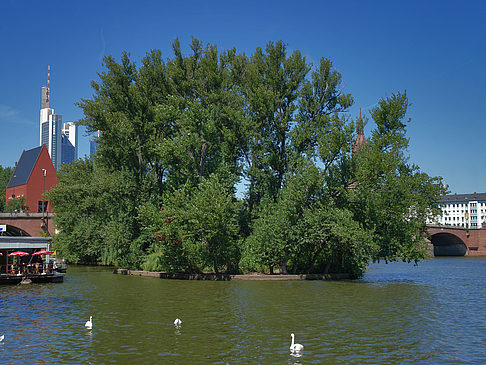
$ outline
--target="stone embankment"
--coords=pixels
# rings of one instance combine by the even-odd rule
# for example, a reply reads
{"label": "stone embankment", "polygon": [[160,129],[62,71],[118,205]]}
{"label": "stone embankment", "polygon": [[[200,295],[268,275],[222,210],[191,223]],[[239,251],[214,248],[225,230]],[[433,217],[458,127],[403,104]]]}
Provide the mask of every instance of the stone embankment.
{"label": "stone embankment", "polygon": [[321,274],[299,274],[295,275],[283,274],[276,274],[272,275],[264,274],[257,274],[235,275],[225,274],[203,273],[190,274],[186,273],[177,273],[157,272],[123,269],[114,269],[114,274],[150,277],[166,279],[191,280],[213,280],[218,281],[241,280],[342,280],[351,278],[349,274],[343,273]]}

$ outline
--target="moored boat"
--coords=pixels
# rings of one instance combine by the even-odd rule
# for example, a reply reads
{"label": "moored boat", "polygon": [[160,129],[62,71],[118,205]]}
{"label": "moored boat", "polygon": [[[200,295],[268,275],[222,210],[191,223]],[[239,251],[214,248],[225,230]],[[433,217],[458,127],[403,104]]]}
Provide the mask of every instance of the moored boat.
{"label": "moored boat", "polygon": [[16,275],[12,275],[0,274],[0,285],[8,285],[26,283],[56,283],[63,282],[65,274],[57,273],[51,273],[53,274],[40,275],[42,274],[35,275],[35,274],[23,276]]}

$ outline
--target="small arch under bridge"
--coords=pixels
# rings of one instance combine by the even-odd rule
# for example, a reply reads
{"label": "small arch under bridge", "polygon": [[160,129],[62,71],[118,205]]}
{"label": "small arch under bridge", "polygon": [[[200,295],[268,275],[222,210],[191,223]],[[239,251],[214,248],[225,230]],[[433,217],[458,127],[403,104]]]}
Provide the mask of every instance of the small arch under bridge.
{"label": "small arch under bridge", "polygon": [[33,237],[48,236],[55,232],[55,224],[53,220],[54,213],[0,213],[0,225],[6,225],[6,232],[3,232],[3,235],[12,236],[29,236]]}
{"label": "small arch under bridge", "polygon": [[446,226],[440,225],[442,226],[429,226],[428,231],[430,235],[430,240],[434,250],[434,256],[486,256],[486,229],[482,228],[478,229],[467,229],[462,227]]}

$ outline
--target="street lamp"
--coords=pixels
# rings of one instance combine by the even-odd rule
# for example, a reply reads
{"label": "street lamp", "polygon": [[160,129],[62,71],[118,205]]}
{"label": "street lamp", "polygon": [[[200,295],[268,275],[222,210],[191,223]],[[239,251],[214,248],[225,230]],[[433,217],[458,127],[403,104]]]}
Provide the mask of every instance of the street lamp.
{"label": "street lamp", "polygon": [[45,216],[46,210],[46,203],[44,195],[45,193],[45,180],[47,172],[46,169],[42,169],[43,180],[43,184],[42,203],[42,222],[46,229],[47,232],[48,230],[48,225],[47,220]]}
{"label": "street lamp", "polygon": [[42,203],[42,208],[44,214],[46,210],[46,209],[44,197],[45,191],[45,180],[47,172],[46,169],[42,169],[43,181],[43,186]]}
{"label": "street lamp", "polygon": [[15,179],[16,181],[16,176],[14,173],[13,178],[13,190],[12,199],[15,199],[15,186],[16,182]]}

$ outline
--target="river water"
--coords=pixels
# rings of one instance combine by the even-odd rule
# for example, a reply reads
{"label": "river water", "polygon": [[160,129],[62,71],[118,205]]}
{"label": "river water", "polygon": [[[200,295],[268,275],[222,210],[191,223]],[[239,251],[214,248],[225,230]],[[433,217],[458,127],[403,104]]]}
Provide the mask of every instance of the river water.
{"label": "river water", "polygon": [[[0,286],[0,333],[6,337],[0,344],[0,364],[303,364],[483,364],[486,360],[486,258],[458,258],[436,258],[418,264],[382,263],[371,265],[363,279],[355,281],[239,281],[221,282],[168,280],[115,275],[103,268],[70,266],[64,283]],[[289,355],[290,333],[295,333],[296,341],[304,345],[304,356],[297,358]],[[93,330],[87,331],[83,324],[93,315]],[[182,318],[183,324],[179,330],[173,326],[174,318]]]}

